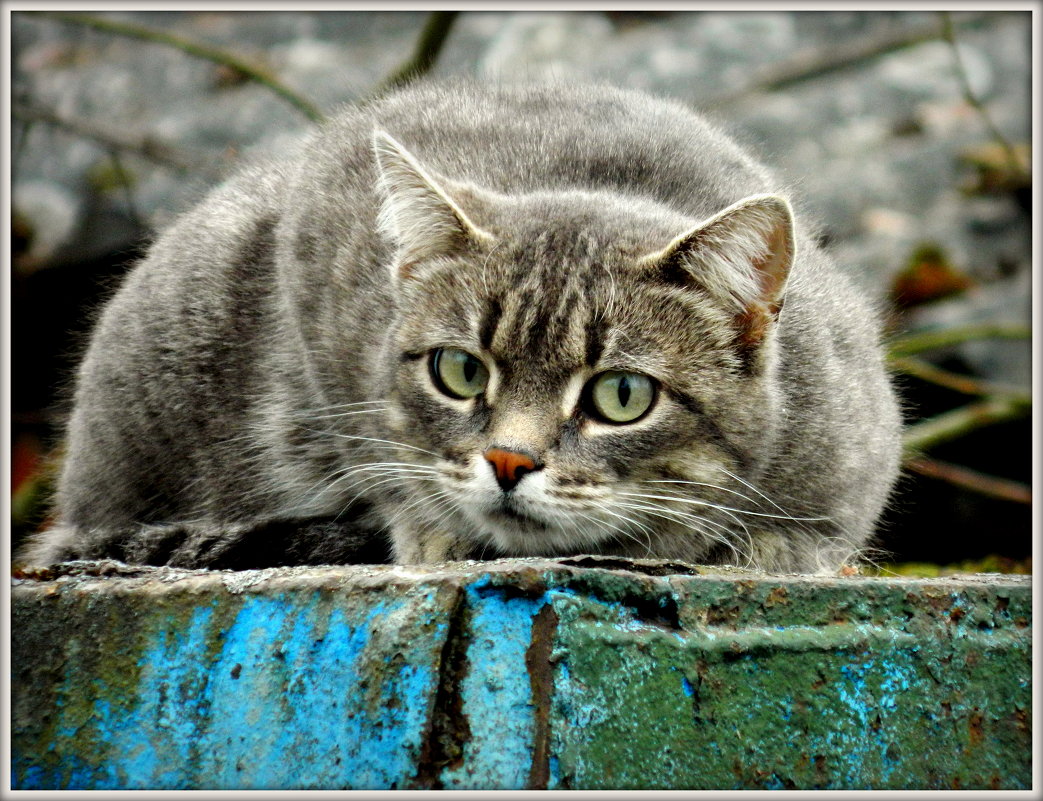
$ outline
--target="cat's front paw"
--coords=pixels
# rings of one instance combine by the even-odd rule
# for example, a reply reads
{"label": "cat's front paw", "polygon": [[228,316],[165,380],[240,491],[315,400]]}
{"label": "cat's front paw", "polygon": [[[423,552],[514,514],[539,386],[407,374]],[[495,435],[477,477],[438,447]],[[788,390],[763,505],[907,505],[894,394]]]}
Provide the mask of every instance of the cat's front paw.
{"label": "cat's front paw", "polygon": [[428,564],[469,559],[472,545],[459,536],[440,530],[434,530],[415,525],[413,526],[397,526],[392,529],[392,541],[395,564]]}

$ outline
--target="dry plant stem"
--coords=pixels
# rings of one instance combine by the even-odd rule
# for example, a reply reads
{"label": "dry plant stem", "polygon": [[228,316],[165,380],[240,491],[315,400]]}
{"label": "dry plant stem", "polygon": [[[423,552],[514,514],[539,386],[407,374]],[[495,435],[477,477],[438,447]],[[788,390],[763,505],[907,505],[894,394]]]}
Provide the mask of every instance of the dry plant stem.
{"label": "dry plant stem", "polygon": [[908,458],[913,458],[922,451],[964,435],[987,425],[1021,418],[1031,413],[1031,404],[1023,400],[1001,397],[990,397],[978,402],[961,407],[922,421],[907,428],[903,436],[903,444]]}
{"label": "dry plant stem", "polygon": [[1031,395],[1017,388],[979,380],[943,369],[915,357],[895,357],[889,360],[891,368],[899,372],[967,395],[996,396],[1009,397],[1027,404],[1031,402]]}
{"label": "dry plant stem", "polygon": [[[754,72],[753,80],[739,90],[722,95],[709,101],[710,106],[722,106],[736,102],[756,93],[774,91],[843,70],[852,68],[883,55],[938,38],[937,26],[931,23],[896,32],[890,32],[874,39],[800,52],[780,65],[776,64]],[[978,24],[986,18],[986,13],[980,13],[962,15],[955,23],[960,26]]]}
{"label": "dry plant stem", "polygon": [[1031,487],[1021,483],[984,474],[965,467],[928,457],[916,456],[905,460],[904,465],[906,469],[921,475],[942,480],[954,485],[991,497],[1018,503],[1031,504]]}
{"label": "dry plant stem", "polygon": [[[21,124],[19,134],[17,137],[12,133],[12,141],[11,158],[12,172],[19,162],[22,155],[25,151],[26,145],[30,137],[35,120],[23,118],[19,120]],[[16,118],[13,112],[11,117]]]}
{"label": "dry plant stem", "polygon": [[1008,168],[1012,175],[1028,177],[1028,171],[1019,158],[1013,146],[999,130],[982,104],[973,92],[955,38],[950,11],[940,11],[942,26],[942,36],[949,46],[952,52],[957,76],[960,82],[963,96],[966,102],[976,110],[993,139],[1002,147],[1008,162]]}
{"label": "dry plant stem", "polygon": [[374,94],[380,95],[409,83],[427,73],[434,64],[459,13],[458,11],[434,11],[427,17],[412,56],[393,73],[380,84]]}
{"label": "dry plant stem", "polygon": [[138,211],[133,192],[133,183],[120,158],[117,149],[109,151],[109,157],[118,180],[123,191],[127,208],[128,216],[135,226],[141,228],[145,227],[141,216]]}
{"label": "dry plant stem", "polygon": [[1031,338],[1031,327],[1019,324],[987,323],[911,333],[893,339],[887,347],[890,359],[912,355],[926,351],[944,348],[970,341],[993,338],[1006,339],[1024,339]]}
{"label": "dry plant stem", "polygon": [[312,121],[319,122],[324,121],[324,116],[316,106],[283,84],[261,67],[252,64],[227,51],[162,31],[131,23],[79,14],[45,11],[37,11],[35,15],[70,23],[81,25],[109,33],[143,40],[172,47],[193,56],[229,67],[269,89],[300,111]]}
{"label": "dry plant stem", "polygon": [[215,178],[221,174],[204,166],[200,162],[194,162],[189,157],[170,147],[156,142],[147,137],[133,138],[114,130],[103,127],[91,121],[61,116],[51,110],[36,106],[14,103],[12,109],[12,117],[27,123],[40,122],[54,126],[75,135],[95,142],[111,152],[115,150],[131,153],[162,166],[182,171],[205,175],[212,173]]}

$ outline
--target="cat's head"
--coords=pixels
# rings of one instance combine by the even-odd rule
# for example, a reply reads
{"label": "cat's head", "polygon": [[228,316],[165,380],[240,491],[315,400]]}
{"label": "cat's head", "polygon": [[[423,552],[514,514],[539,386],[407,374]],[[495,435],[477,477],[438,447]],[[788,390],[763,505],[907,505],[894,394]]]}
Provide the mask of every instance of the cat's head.
{"label": "cat's head", "polygon": [[735,508],[736,477],[746,473],[773,432],[772,356],[775,330],[795,245],[787,201],[766,194],[745,198],[703,221],[691,220],[651,200],[590,189],[508,195],[434,174],[385,132],[373,135],[383,196],[380,226],[396,250],[387,279],[394,288],[398,318],[387,361],[396,365],[391,390],[393,437],[411,447],[402,457],[417,465],[415,512],[444,527],[508,554],[542,554],[599,549],[610,539],[662,552],[656,541],[682,533],[710,545],[728,537],[729,522],[698,503]]}

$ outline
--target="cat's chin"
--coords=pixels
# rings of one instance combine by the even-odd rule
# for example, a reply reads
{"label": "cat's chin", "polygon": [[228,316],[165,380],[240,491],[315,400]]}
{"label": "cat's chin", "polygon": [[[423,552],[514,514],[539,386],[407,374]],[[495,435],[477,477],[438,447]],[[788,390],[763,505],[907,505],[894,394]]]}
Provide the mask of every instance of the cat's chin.
{"label": "cat's chin", "polygon": [[562,526],[537,518],[519,509],[517,505],[508,502],[480,510],[468,509],[468,516],[480,533],[480,538],[495,547],[504,556],[550,556],[558,554],[575,552],[577,547],[574,537],[570,537]]}
{"label": "cat's chin", "polygon": [[535,531],[546,531],[548,527],[546,523],[523,513],[508,505],[503,506],[486,512],[484,516],[487,523],[492,523],[501,528],[528,533]]}
{"label": "cat's chin", "polygon": [[550,534],[547,523],[522,512],[510,504],[503,504],[472,515],[473,519],[482,533],[483,539],[488,539],[501,551],[506,554],[537,555],[546,551]]}

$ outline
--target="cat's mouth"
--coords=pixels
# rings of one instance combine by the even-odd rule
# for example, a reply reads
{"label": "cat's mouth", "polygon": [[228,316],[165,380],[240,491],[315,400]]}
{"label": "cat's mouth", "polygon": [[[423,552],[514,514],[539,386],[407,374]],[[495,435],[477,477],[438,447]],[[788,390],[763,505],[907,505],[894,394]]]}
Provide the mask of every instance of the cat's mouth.
{"label": "cat's mouth", "polygon": [[[504,556],[536,556],[575,551],[575,533],[584,529],[583,523],[591,520],[591,510],[576,510],[564,499],[549,497],[545,484],[548,479],[543,471],[535,472],[515,487],[505,491],[493,480],[488,464],[484,460],[473,466],[474,482],[461,482],[450,487],[457,509],[467,521],[471,536],[484,545],[493,546]],[[584,541],[592,541],[608,527],[595,523],[595,531],[581,536]]]}
{"label": "cat's mouth", "polygon": [[547,529],[546,523],[521,510],[518,503],[509,495],[505,495],[497,505],[485,511],[485,516],[494,522],[511,524],[528,529],[535,528],[541,530]]}

